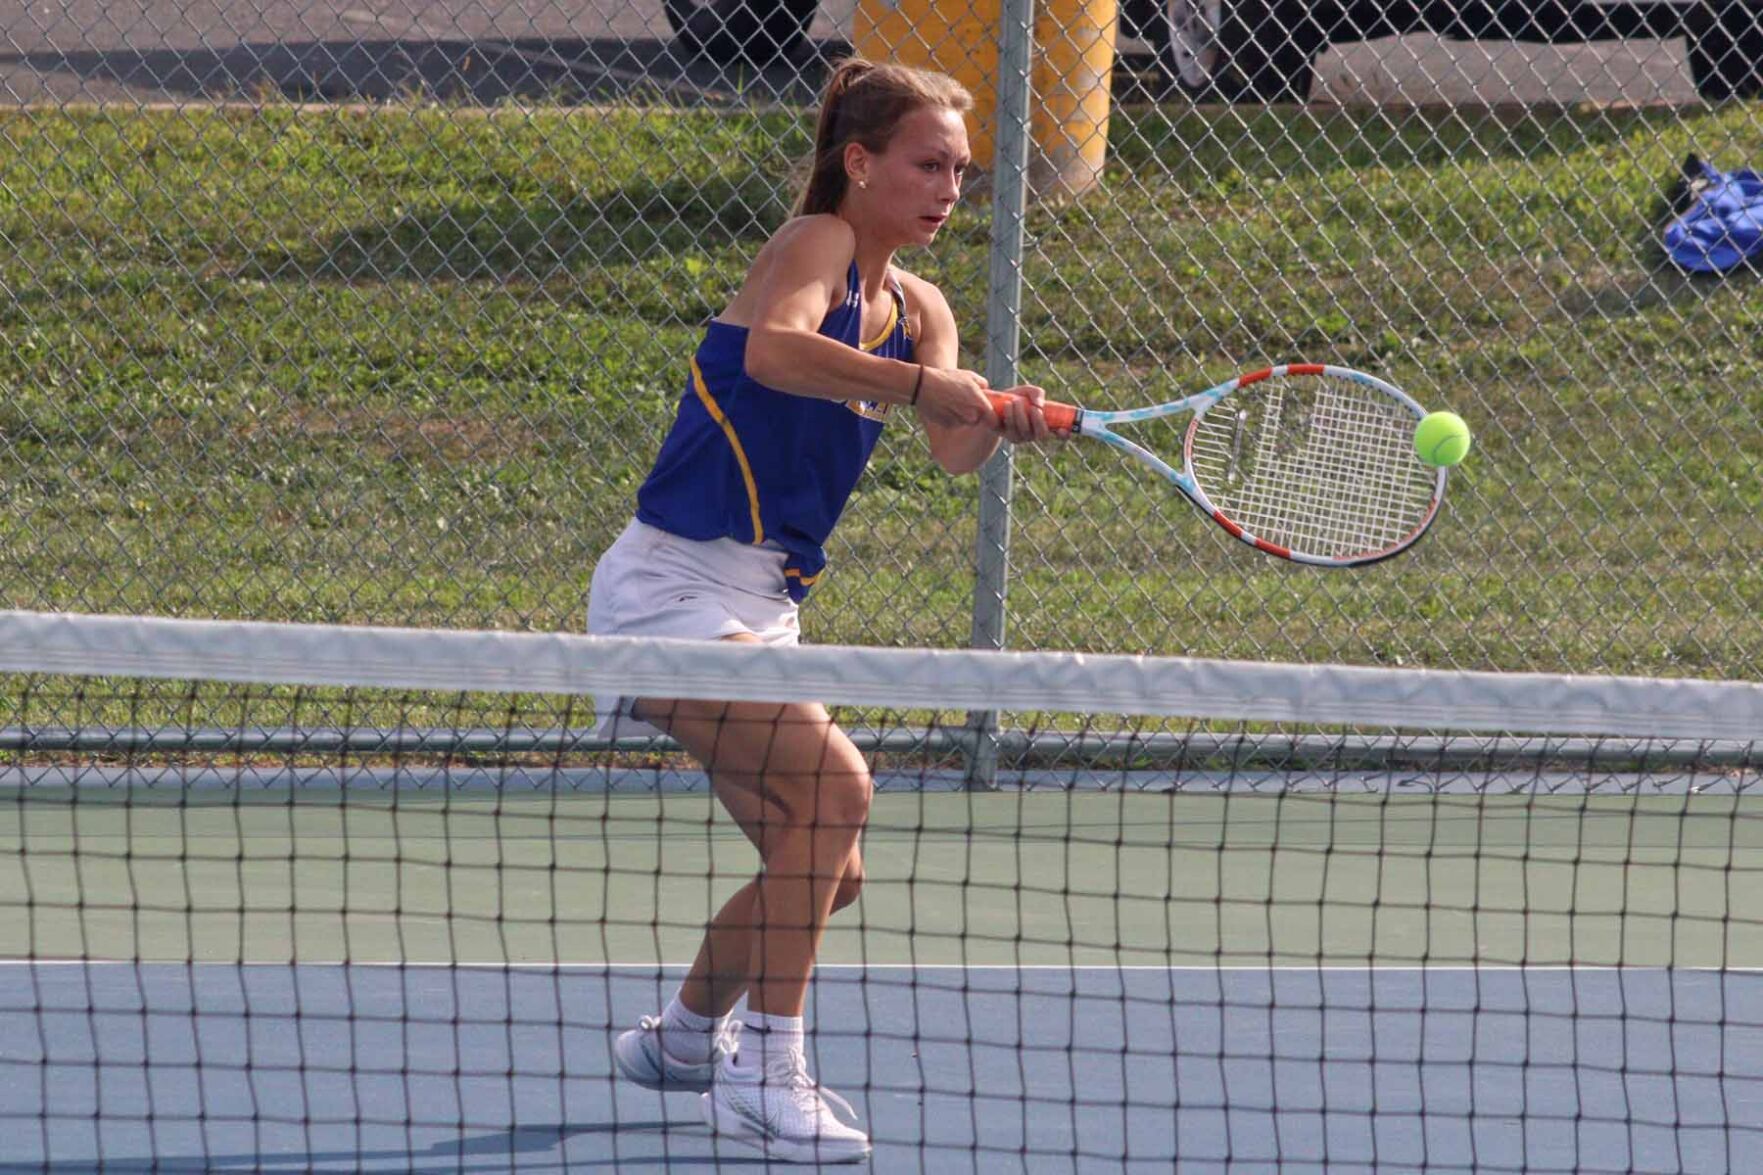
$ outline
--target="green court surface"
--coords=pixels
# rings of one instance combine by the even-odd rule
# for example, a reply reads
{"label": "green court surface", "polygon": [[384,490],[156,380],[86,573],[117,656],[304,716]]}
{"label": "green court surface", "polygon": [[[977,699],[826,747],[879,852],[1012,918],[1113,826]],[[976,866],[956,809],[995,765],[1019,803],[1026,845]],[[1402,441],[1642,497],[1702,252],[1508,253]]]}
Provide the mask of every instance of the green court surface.
{"label": "green court surface", "polygon": [[[1763,866],[1763,804],[1743,792],[1587,793],[1558,794],[1251,792],[1011,791],[878,793],[863,843],[868,880],[860,904],[835,916],[820,955],[824,964],[1195,966],[1609,965],[1748,968],[1763,966],[1763,927],[1745,900]],[[151,789],[21,789],[0,804],[0,939],[13,957],[248,962],[678,964],[691,960],[703,920],[756,869],[755,853],[704,793],[244,792],[185,791],[162,783]]]}

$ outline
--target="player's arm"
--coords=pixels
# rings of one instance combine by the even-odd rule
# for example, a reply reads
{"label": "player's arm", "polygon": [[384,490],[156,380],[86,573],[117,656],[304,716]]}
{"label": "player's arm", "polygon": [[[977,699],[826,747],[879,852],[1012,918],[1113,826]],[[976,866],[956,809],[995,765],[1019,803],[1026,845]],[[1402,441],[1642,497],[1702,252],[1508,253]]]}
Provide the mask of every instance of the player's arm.
{"label": "player's arm", "polygon": [[792,394],[837,400],[856,399],[903,405],[915,404],[921,418],[928,423],[990,427],[994,416],[984,396],[985,380],[975,373],[957,370],[933,371],[918,364],[872,355],[819,334],[819,327],[831,307],[844,297],[846,276],[855,251],[855,237],[849,226],[833,216],[803,217],[780,230],[754,274],[755,302],[745,356],[746,374],[766,386]]}
{"label": "player's arm", "polygon": [[[1040,388],[1026,385],[1009,390],[1020,400],[1005,417],[1001,438],[996,416],[989,409],[984,420],[970,424],[940,422],[921,412],[933,457],[947,472],[958,476],[976,470],[990,458],[1002,438],[1017,443],[1046,439],[1050,434],[1038,408],[1044,397]],[[919,329],[915,344],[916,357],[930,370],[940,374],[959,368],[957,330],[953,314],[941,292],[932,284],[910,278],[907,295],[919,308]]]}
{"label": "player's arm", "polygon": [[755,280],[755,309],[745,352],[746,374],[770,388],[797,395],[837,400],[862,399],[901,404],[909,402],[918,373],[916,365],[870,355],[818,333],[829,309],[845,296],[846,276],[856,248],[852,228],[833,216],[815,216],[798,219],[785,227],[772,242]]}

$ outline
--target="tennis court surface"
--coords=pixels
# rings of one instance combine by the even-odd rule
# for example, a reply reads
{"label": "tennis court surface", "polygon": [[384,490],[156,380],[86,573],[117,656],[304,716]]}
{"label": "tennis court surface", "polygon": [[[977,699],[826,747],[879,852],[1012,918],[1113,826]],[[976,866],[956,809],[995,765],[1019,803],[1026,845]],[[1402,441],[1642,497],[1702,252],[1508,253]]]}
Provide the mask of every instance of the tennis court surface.
{"label": "tennis court surface", "polygon": [[830,703],[873,763],[878,788],[863,841],[867,885],[827,932],[808,1013],[813,1073],[855,1105],[881,1170],[1708,1171],[1740,1170],[1763,1136],[1763,929],[1753,900],[1763,863],[1758,784],[1763,687],[1730,683],[1360,669],[1047,654],[745,649],[524,634],[423,632],[0,613],[0,878],[0,1170],[534,1171],[759,1168],[761,1153],[709,1135],[692,1095],[647,1093],[613,1075],[609,1040],[671,997],[709,913],[753,874],[758,857],[673,747],[597,734],[593,698],[629,695]]}

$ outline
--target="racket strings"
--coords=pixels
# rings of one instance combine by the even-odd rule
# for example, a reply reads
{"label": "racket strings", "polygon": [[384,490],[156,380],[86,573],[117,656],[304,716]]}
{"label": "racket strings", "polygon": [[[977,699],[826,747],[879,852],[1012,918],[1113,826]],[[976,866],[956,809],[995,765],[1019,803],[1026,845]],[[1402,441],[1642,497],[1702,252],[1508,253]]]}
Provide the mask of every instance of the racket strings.
{"label": "racket strings", "polygon": [[1436,472],[1420,462],[1411,445],[1415,419],[1405,406],[1380,392],[1326,377],[1304,377],[1299,380],[1268,380],[1233,408],[1231,399],[1197,419],[1192,430],[1191,471],[1215,507],[1249,533],[1295,551],[1337,558],[1372,553],[1402,543],[1424,523],[1436,492]]}

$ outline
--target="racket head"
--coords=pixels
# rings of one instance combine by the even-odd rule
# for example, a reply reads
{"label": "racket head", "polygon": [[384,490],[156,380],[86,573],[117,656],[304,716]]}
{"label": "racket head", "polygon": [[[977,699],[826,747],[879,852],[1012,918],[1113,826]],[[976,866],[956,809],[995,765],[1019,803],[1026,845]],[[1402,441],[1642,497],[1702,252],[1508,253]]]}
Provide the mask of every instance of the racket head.
{"label": "racket head", "polygon": [[1225,395],[1199,409],[1189,423],[1183,442],[1184,463],[1196,501],[1228,532],[1270,554],[1308,564],[1333,567],[1360,566],[1386,559],[1409,549],[1423,537],[1437,515],[1447,483],[1447,470],[1421,463],[1413,444],[1414,428],[1426,412],[1411,396],[1381,379],[1349,369],[1323,365],[1287,365],[1240,376]]}

